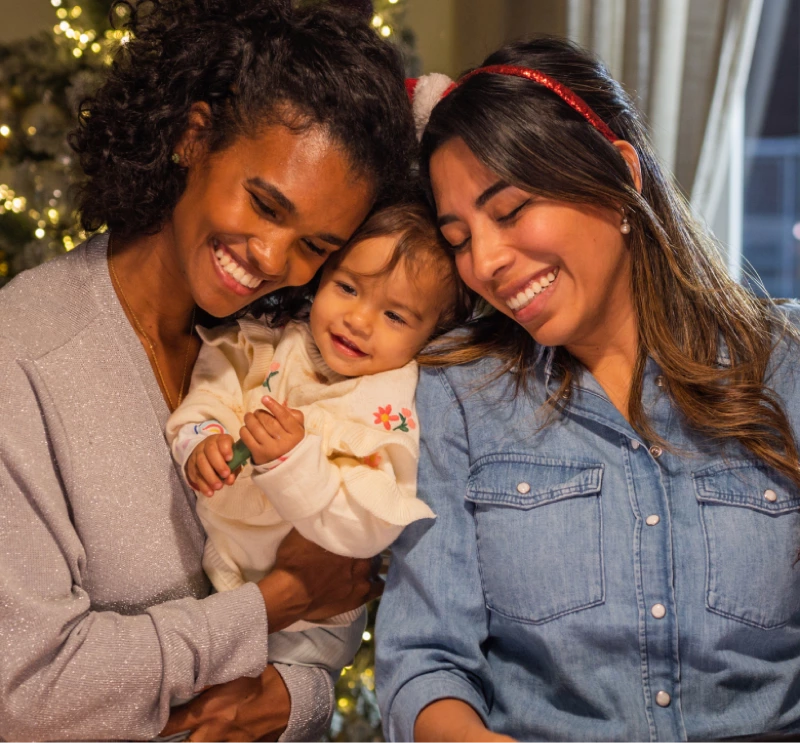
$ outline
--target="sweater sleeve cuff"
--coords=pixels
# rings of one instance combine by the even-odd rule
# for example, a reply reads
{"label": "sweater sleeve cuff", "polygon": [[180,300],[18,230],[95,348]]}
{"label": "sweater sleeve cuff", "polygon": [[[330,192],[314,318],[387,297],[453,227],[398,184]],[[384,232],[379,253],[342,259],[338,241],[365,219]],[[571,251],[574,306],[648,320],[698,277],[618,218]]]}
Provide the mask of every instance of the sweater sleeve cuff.
{"label": "sweater sleeve cuff", "polygon": [[416,720],[422,710],[433,702],[440,699],[451,698],[460,700],[471,706],[481,718],[484,724],[488,728],[488,712],[484,698],[473,686],[466,681],[446,671],[440,671],[413,678],[398,691],[388,711],[387,718],[384,722],[384,729],[388,741],[414,741],[414,728]]}
{"label": "sweater sleeve cuff", "polygon": [[290,716],[286,729],[278,741],[313,741],[322,740],[327,732],[334,707],[333,683],[329,674],[321,668],[287,665],[277,663],[273,665],[283,679],[289,693],[291,702]]}
{"label": "sweater sleeve cuff", "polygon": [[266,666],[268,646],[266,613],[262,595],[255,584],[249,583],[235,590],[211,595],[200,601],[193,599],[183,599],[154,606],[148,610],[163,648],[163,677],[170,688],[172,697],[186,699],[199,692],[206,686],[219,684],[244,676],[258,676]]}
{"label": "sweater sleeve cuff", "polygon": [[321,438],[317,435],[309,434],[293,449],[290,457],[278,466],[265,472],[254,473],[252,480],[268,498],[282,519],[291,523],[313,516],[326,508],[338,491],[340,480],[339,473],[335,466],[328,460],[323,451]]}

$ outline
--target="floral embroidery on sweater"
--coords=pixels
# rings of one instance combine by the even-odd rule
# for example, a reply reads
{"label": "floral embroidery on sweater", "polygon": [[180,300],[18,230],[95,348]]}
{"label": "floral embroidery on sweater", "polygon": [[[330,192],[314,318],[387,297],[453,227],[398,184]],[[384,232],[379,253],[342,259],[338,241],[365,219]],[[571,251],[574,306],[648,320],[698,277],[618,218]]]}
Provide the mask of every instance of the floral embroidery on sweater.
{"label": "floral embroidery on sweater", "polygon": [[[374,423],[378,425],[383,425],[386,430],[409,432],[410,429],[416,428],[416,424],[412,417],[412,411],[406,408],[402,408],[400,414],[392,414],[392,406],[388,405],[384,407],[379,406],[377,411],[373,412],[375,418]],[[399,421],[399,424],[393,427],[392,424]]]}
{"label": "floral embroidery on sweater", "polygon": [[269,368],[269,372],[262,386],[267,388],[268,391],[272,392],[270,384],[272,378],[279,373],[280,366],[280,362],[273,362]]}

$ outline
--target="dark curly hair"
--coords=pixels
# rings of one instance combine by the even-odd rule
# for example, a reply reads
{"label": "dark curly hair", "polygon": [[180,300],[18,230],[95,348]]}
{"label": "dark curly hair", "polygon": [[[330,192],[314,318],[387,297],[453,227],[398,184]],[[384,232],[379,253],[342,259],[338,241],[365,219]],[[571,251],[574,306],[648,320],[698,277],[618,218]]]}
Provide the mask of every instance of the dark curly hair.
{"label": "dark curly hair", "polygon": [[396,48],[378,37],[363,16],[336,7],[313,5],[295,9],[289,0],[118,0],[112,4],[111,18],[120,18],[119,8],[132,37],[117,53],[107,80],[95,95],[82,103],[79,127],[70,135],[70,144],[79,156],[85,176],[77,194],[83,227],[92,232],[104,225],[123,238],[157,232],[169,218],[186,186],[186,170],[171,162],[172,153],[186,129],[191,106],[203,101],[211,110],[211,124],[206,143],[210,152],[222,150],[240,136],[258,132],[263,126],[280,123],[298,131],[321,124],[346,154],[354,171],[374,182],[374,197],[378,199],[408,178],[410,154],[415,144],[410,108],[404,91],[402,58]]}

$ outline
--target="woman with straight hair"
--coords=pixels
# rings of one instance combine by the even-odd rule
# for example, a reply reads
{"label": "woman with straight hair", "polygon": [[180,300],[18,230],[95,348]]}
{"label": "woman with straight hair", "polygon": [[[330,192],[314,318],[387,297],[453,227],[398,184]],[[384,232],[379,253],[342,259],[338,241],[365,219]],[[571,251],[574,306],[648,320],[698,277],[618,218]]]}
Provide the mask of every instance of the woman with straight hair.
{"label": "woman with straight hair", "polygon": [[396,542],[377,627],[377,683],[387,737],[392,740],[656,740],[779,739],[800,734],[800,474],[797,445],[800,405],[797,369],[798,307],[759,298],[728,276],[715,240],[692,215],[682,195],[659,165],[634,105],[597,59],[563,39],[543,39],[507,45],[451,86],[433,109],[422,140],[422,172],[462,278],[485,307],[422,376],[417,398],[422,436],[418,492],[437,514],[437,520],[408,528]]}
{"label": "woman with straight hair", "polygon": [[0,740],[147,740],[159,735],[204,740],[313,739],[324,735],[333,704],[332,676],[320,666],[337,667],[350,662],[363,631],[358,624],[290,633],[307,665],[270,663],[270,635],[301,619],[314,622],[354,609],[380,593],[374,562],[334,556],[291,531],[279,548],[275,569],[260,582],[212,596],[201,563],[205,536],[195,511],[195,497],[173,462],[163,431],[170,413],[185,396],[200,343],[193,326],[260,308],[276,319],[334,252],[343,246],[374,205],[407,178],[413,127],[399,54],[359,16],[319,5],[297,10],[286,0],[129,0],[112,4],[112,19],[124,15],[132,38],[118,53],[104,85],[84,105],[72,142],[86,175],[80,194],[81,219],[88,232],[107,227],[69,254],[16,278],[0,292],[0,397],[5,401],[0,436]]}

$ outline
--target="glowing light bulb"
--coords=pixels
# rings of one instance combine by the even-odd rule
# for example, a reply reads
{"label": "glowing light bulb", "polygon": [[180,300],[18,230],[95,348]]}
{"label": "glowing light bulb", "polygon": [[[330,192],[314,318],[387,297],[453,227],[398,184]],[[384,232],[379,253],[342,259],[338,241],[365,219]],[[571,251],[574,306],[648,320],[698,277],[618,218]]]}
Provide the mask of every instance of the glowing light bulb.
{"label": "glowing light bulb", "polygon": [[11,132],[10,128],[6,125],[2,125],[1,127],[0,125],[0,134],[4,137],[9,137]]}
{"label": "glowing light bulb", "polygon": [[384,25],[380,30],[380,32],[383,37],[387,37],[391,35],[392,31],[390,27],[386,25]]}
{"label": "glowing light bulb", "polygon": [[62,0],[51,0],[51,5],[56,8],[59,8],[62,4]]}
{"label": "glowing light bulb", "polygon": [[377,28],[381,26],[383,23],[383,18],[379,15],[375,15],[372,20],[372,22],[373,26]]}
{"label": "glowing light bulb", "polygon": [[42,239],[45,235],[45,231],[43,229],[39,228],[35,230],[35,235],[38,239]]}

